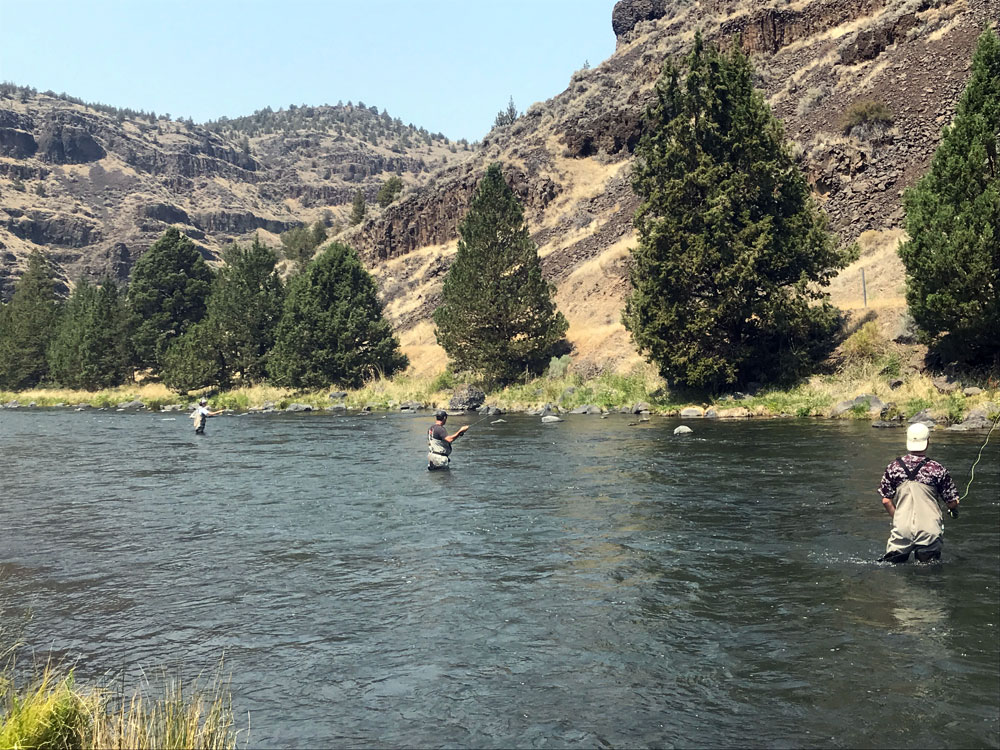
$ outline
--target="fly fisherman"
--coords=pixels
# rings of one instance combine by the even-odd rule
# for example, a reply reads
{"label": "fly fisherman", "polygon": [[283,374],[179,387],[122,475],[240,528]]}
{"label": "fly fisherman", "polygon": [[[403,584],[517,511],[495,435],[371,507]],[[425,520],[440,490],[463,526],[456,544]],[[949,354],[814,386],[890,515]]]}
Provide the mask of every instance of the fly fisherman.
{"label": "fly fisherman", "polygon": [[204,435],[207,418],[217,416],[223,413],[223,410],[211,411],[207,408],[207,400],[203,398],[199,400],[199,404],[192,413],[191,417],[194,423],[195,430],[195,434]]}
{"label": "fly fisherman", "polygon": [[428,470],[444,469],[449,468],[452,449],[452,443],[469,429],[468,425],[463,426],[450,436],[445,427],[448,417],[447,411],[439,410],[435,414],[436,423],[428,429]]}
{"label": "fly fisherman", "polygon": [[958,518],[958,491],[946,468],[939,463],[926,457],[929,429],[924,423],[913,423],[908,429],[906,435],[907,454],[889,464],[881,480],[880,491],[882,502],[892,521],[892,527],[885,554],[880,560],[892,563],[902,563],[907,561],[912,550],[918,563],[941,559],[943,518],[939,502],[944,502],[952,518]]}

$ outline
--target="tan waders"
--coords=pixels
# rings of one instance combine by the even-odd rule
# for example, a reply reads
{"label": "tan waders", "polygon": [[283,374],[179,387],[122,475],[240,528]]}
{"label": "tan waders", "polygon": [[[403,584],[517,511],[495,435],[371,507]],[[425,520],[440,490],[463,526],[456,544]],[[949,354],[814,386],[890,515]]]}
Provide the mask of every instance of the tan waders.
{"label": "tan waders", "polygon": [[895,506],[891,532],[882,561],[897,563],[906,562],[912,550],[918,561],[925,562],[940,558],[943,532],[943,516],[935,488],[914,480],[926,460],[911,471],[900,461],[908,477],[896,490],[893,502]]}

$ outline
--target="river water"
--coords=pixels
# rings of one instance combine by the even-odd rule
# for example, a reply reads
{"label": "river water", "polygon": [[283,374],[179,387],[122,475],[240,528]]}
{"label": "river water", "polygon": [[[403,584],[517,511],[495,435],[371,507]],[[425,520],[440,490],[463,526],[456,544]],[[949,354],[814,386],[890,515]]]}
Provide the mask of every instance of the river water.
{"label": "river water", "polygon": [[[128,685],[161,668],[186,677],[212,672],[223,656],[232,687],[242,744],[257,747],[663,747],[675,746],[996,747],[1000,742],[1000,471],[994,433],[958,521],[948,520],[943,563],[894,567],[872,562],[883,550],[889,524],[875,491],[885,464],[901,452],[904,432],[839,421],[688,422],[695,434],[673,437],[678,419],[574,416],[551,426],[524,415],[483,422],[456,444],[451,473],[425,471],[427,415],[261,415],[212,418],[205,437],[196,437],[184,415],[18,409],[0,411],[0,600],[7,623],[32,610],[25,637],[32,648],[75,663],[78,681],[119,680]],[[930,453],[951,468],[962,493],[985,434],[934,434]]]}

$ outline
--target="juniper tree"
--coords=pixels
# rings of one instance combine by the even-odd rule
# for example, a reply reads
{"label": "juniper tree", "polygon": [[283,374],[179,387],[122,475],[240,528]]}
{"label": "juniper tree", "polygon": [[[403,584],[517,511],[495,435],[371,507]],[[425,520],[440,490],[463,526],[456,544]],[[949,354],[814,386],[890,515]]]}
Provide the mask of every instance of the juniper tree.
{"label": "juniper tree", "polygon": [[281,385],[306,388],[319,388],[334,384],[357,388],[368,378],[378,374],[391,375],[407,366],[407,358],[400,352],[398,340],[384,317],[375,282],[363,266],[355,250],[345,244],[334,242],[324,249],[303,272],[291,280],[276,333],[276,341],[268,362],[268,371],[274,381]]}
{"label": "juniper tree", "polygon": [[78,283],[65,306],[47,354],[52,379],[63,386],[91,390],[113,387],[121,384],[129,378],[131,356],[127,309],[124,297],[113,280],[107,279],[97,288],[84,281]]}
{"label": "juniper tree", "polygon": [[257,382],[265,379],[267,354],[274,345],[275,333],[281,314],[284,296],[283,284],[276,270],[277,256],[256,238],[245,248],[235,243],[223,253],[224,264],[217,274],[207,304],[206,324],[213,329],[215,337],[214,345],[222,359],[226,381],[239,373],[245,382]]}
{"label": "juniper tree", "polygon": [[509,383],[525,373],[538,373],[563,343],[568,324],[552,302],[553,286],[543,279],[536,245],[531,239],[524,221],[522,205],[504,180],[499,163],[488,167],[458,229],[460,235],[456,257],[445,278],[441,304],[434,314],[437,341],[445,349],[454,370],[475,372],[489,385]]}
{"label": "juniper tree", "polygon": [[682,67],[668,62],[655,88],[655,100],[645,114],[632,184],[641,201],[634,220],[640,243],[633,251],[632,290],[622,318],[636,345],[672,384],[709,390],[740,383],[793,377],[803,372],[828,344],[837,327],[838,316],[820,289],[849,261],[850,252],[838,250],[785,143],[781,125],[770,112],[761,94],[753,89],[751,64],[736,48],[724,53],[703,42],[699,33]]}
{"label": "juniper tree", "polygon": [[973,58],[970,79],[960,99],[953,123],[945,129],[927,174],[903,196],[909,240],[900,246],[899,254],[906,269],[906,299],[912,316],[922,336],[946,362],[953,360],[1000,367],[1000,155],[1000,39],[988,27],[980,36]]}
{"label": "juniper tree", "polygon": [[206,310],[206,302],[211,285],[212,273],[194,244],[175,228],[170,227],[136,263],[128,290],[128,296],[133,334],[133,344],[137,366],[158,369],[162,363],[162,358],[171,341],[203,318]]}
{"label": "juniper tree", "polygon": [[352,226],[359,224],[364,218],[366,211],[366,204],[364,196],[361,190],[357,190],[353,199],[351,212],[349,218],[349,224]]}
{"label": "juniper tree", "polygon": [[18,390],[38,385],[48,374],[46,350],[56,329],[63,304],[56,292],[56,280],[51,264],[37,249],[29,256],[25,272],[15,284],[11,301],[0,309],[0,388]]}
{"label": "juniper tree", "polygon": [[190,326],[183,335],[172,339],[161,357],[160,373],[163,383],[172,389],[185,393],[211,386],[221,385],[228,382],[224,359],[220,350],[219,331],[211,325],[210,320],[206,318]]}
{"label": "juniper tree", "polygon": [[380,207],[384,208],[393,203],[404,187],[400,177],[393,175],[382,185],[377,194],[376,199]]}

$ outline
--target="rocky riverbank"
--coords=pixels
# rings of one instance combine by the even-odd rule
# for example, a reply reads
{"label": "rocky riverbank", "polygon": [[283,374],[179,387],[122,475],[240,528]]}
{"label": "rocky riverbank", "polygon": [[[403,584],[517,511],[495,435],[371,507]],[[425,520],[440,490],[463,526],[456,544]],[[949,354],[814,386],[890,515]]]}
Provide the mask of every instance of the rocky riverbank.
{"label": "rocky riverbank", "polygon": [[[355,391],[337,389],[307,392],[260,386],[204,394],[213,410],[221,409],[234,413],[319,412],[428,412],[441,407],[453,412],[477,412],[487,415],[522,413],[543,417],[572,415],[597,416],[619,413],[640,417],[662,416],[688,419],[821,418],[870,420],[875,428],[892,428],[919,421],[938,428],[957,430],[989,429],[1000,414],[1000,392],[995,383],[965,384],[956,379],[916,374],[905,380],[899,378],[830,376],[815,377],[791,389],[764,389],[723,394],[703,400],[670,392],[656,375],[645,369],[627,376],[606,374],[588,380],[572,375],[545,377],[490,393],[443,375],[433,378],[406,377],[374,381]],[[156,383],[98,392],[39,389],[18,393],[0,392],[0,409],[60,408],[84,410],[187,412],[196,404],[197,396],[177,394]]]}

